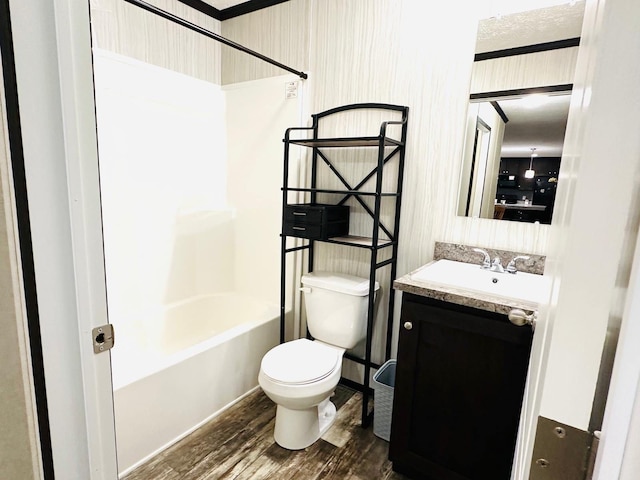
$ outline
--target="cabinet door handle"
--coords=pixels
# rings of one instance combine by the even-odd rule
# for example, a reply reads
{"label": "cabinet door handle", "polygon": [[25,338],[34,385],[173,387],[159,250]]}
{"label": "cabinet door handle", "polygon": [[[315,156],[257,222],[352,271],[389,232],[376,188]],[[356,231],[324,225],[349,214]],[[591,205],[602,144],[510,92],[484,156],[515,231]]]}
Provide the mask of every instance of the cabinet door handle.
{"label": "cabinet door handle", "polygon": [[411,330],[413,327],[412,323],[407,321],[407,322],[404,323],[404,328],[408,330]]}
{"label": "cabinet door handle", "polygon": [[537,310],[530,314],[527,313],[521,309],[513,309],[508,313],[508,318],[511,323],[517,326],[530,325],[534,329],[537,317]]}

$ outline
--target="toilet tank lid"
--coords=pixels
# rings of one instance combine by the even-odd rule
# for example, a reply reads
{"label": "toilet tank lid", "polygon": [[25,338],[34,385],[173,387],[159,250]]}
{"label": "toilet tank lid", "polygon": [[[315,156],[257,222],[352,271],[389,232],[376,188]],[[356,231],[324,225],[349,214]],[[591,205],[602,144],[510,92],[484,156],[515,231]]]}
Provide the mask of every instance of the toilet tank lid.
{"label": "toilet tank lid", "polygon": [[[356,296],[366,296],[369,292],[369,281],[368,279],[340,273],[321,271],[315,271],[303,275],[301,281],[304,286],[315,287]],[[375,290],[379,290],[379,284],[375,281]]]}

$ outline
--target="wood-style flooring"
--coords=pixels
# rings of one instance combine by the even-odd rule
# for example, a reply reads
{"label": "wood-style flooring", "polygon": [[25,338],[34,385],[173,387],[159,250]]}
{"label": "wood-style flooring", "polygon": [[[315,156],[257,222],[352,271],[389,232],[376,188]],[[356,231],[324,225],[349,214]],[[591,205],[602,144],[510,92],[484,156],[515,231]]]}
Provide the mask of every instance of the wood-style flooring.
{"label": "wood-style flooring", "polygon": [[334,479],[339,480],[407,480],[405,476],[393,472],[388,457],[388,443],[374,435],[372,427],[364,429],[359,426],[361,394],[339,385],[332,400],[338,409],[335,423],[321,439],[305,450],[291,451],[279,447],[273,440],[273,431],[275,418],[275,404],[260,390],[254,392],[222,414],[147,462],[126,476],[124,480],[209,480],[220,479],[257,480],[261,479],[296,480]]}

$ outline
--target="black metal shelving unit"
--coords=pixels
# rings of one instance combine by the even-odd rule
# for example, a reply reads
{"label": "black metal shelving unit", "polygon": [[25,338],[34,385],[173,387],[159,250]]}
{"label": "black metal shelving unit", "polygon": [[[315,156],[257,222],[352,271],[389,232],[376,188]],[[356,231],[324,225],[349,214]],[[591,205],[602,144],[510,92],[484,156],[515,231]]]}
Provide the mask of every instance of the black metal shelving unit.
{"label": "black metal shelving unit", "polygon": [[[344,357],[364,366],[363,382],[359,383],[343,378],[342,383],[362,392],[362,410],[361,425],[366,428],[370,423],[372,414],[368,406],[371,394],[370,379],[371,370],[381,368],[379,364],[372,362],[372,342],[375,314],[375,298],[373,294],[378,268],[390,267],[389,285],[379,285],[389,289],[386,334],[385,359],[390,358],[394,303],[394,297],[391,285],[396,274],[402,187],[407,129],[408,107],[381,103],[362,103],[341,106],[312,115],[312,126],[287,128],[284,139],[284,165],[282,195],[283,207],[281,245],[281,285],[280,342],[285,342],[285,310],[286,266],[287,254],[308,249],[308,271],[312,273],[314,264],[314,243],[319,242],[342,245],[369,250],[370,254],[368,309],[366,341],[364,359],[346,351]],[[357,203],[355,207],[368,214],[373,220],[371,237],[349,236],[335,237],[323,240],[307,239],[307,244],[287,248],[287,236],[285,232],[285,209],[288,205],[288,192],[309,192],[312,205],[316,203],[317,194],[333,194],[342,196],[334,205],[343,205],[352,197]],[[365,115],[372,110],[386,110],[397,119],[381,122],[378,136],[332,138],[319,138],[320,127],[327,117],[349,111]],[[375,166],[355,185],[350,185],[330,159],[330,150],[347,148],[366,148],[377,151]],[[309,188],[289,187],[289,152],[292,145],[312,148],[310,184]],[[326,165],[344,187],[344,189],[322,189],[317,184],[318,165],[321,160]],[[394,191],[383,191],[383,173],[387,164],[397,161],[397,184]],[[385,198],[395,198],[395,208],[393,224],[388,226],[381,222],[382,205]],[[389,126],[400,130],[400,139],[391,138],[386,134]],[[365,191],[362,187],[375,177],[375,191]],[[391,248],[391,254],[384,260],[378,261],[379,252]],[[311,138],[292,140],[291,136],[295,131],[297,136],[306,132]],[[365,197],[373,198],[373,209],[364,201]]]}

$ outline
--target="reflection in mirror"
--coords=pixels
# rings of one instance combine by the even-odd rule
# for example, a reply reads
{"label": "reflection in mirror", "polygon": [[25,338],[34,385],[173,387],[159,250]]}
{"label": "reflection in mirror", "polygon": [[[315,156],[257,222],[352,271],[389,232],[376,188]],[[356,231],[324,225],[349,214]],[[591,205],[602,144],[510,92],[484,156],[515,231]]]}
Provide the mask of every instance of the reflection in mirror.
{"label": "reflection in mirror", "polygon": [[484,186],[484,180],[487,169],[487,164],[489,157],[489,144],[491,137],[491,127],[478,116],[477,118],[473,149],[470,167],[468,192],[466,204],[466,215],[478,216],[480,211]]}
{"label": "reflection in mirror", "polygon": [[503,2],[496,15],[480,20],[471,83],[471,93],[465,133],[463,159],[460,171],[457,214],[469,217],[543,223],[551,223],[572,84],[580,37],[585,2],[552,0],[542,2],[535,0],[519,11],[515,1]]}
{"label": "reflection in mirror", "polygon": [[503,91],[504,96],[478,95],[470,101],[468,119],[468,131],[461,177],[458,215],[530,222],[551,223],[559,169],[570,101],[570,91],[543,91],[546,89],[535,89],[530,92],[521,90],[515,96]]}

